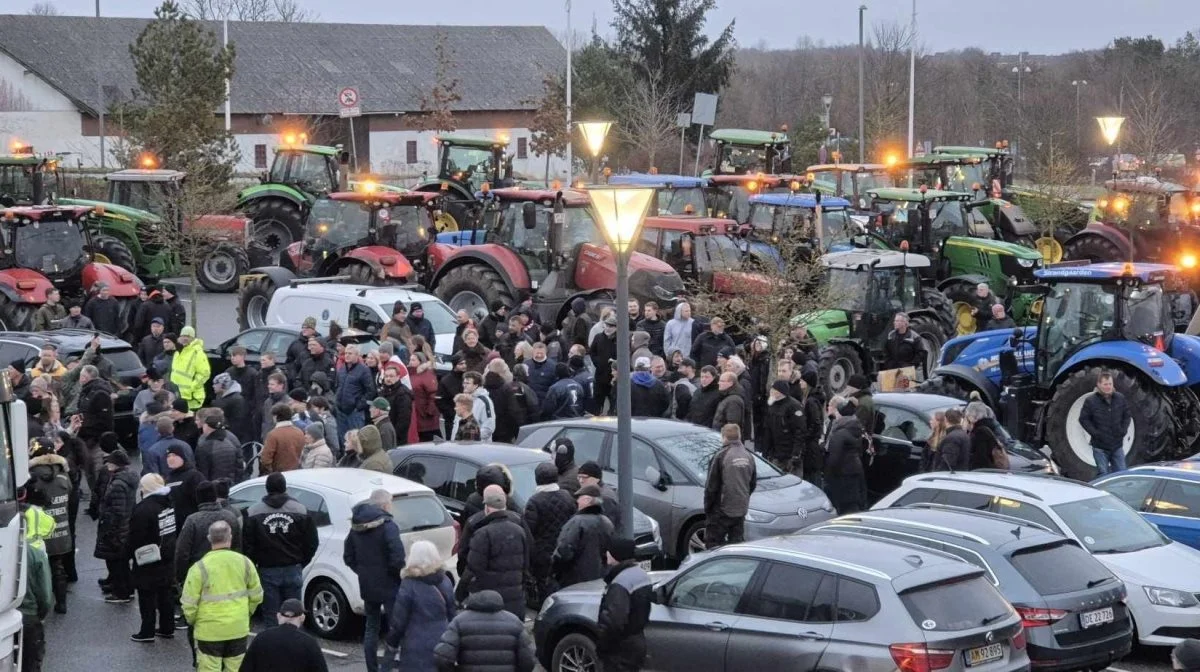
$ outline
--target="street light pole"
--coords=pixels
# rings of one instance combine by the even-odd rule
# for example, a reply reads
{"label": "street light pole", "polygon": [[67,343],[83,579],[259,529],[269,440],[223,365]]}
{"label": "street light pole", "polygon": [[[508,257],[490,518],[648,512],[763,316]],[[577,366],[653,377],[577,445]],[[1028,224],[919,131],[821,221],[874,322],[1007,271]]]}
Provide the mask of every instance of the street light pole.
{"label": "street light pole", "polygon": [[567,62],[566,85],[566,126],[568,142],[566,147],[567,177],[566,184],[571,185],[573,181],[573,144],[571,139],[572,131],[572,63],[573,41],[571,22],[571,0],[566,0],[567,28]]}
{"label": "street light pole", "polygon": [[1013,153],[1014,170],[1020,170],[1021,162],[1024,158],[1023,137],[1023,74],[1030,73],[1032,68],[1023,64],[1024,51],[1018,54],[1018,64],[1010,70],[1017,75],[1017,105],[1018,119],[1017,138],[1015,150]]}
{"label": "street light pole", "polygon": [[858,163],[864,163],[865,137],[864,102],[864,14],[868,7],[864,4],[859,6],[859,42],[858,67]]}
{"label": "street light pole", "polygon": [[[105,103],[103,86],[102,81],[102,74],[103,70],[98,67],[97,72],[98,112],[98,127],[100,158],[100,168],[103,170],[106,164],[105,115]],[[100,0],[95,0],[95,16],[98,20],[101,16],[100,9]],[[98,29],[102,30],[102,26],[98,26]]]}
{"label": "street light pole", "polygon": [[912,0],[912,11],[910,29],[910,57],[908,123],[908,157],[912,158],[914,154],[915,141],[914,128],[915,106],[915,48],[917,33],[917,21],[916,0]]}
{"label": "street light pole", "polygon": [[1076,129],[1076,136],[1077,151],[1082,151],[1081,140],[1080,117],[1081,88],[1089,83],[1085,80],[1073,80],[1072,84],[1076,89],[1076,117],[1075,121]]}

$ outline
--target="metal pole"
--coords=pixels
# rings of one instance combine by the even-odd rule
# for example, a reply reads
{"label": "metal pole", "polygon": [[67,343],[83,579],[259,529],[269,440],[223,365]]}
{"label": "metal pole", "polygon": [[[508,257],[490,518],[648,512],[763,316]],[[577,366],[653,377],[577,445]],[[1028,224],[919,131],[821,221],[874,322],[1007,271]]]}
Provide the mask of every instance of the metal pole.
{"label": "metal pole", "polygon": [[354,128],[353,117],[349,117],[349,125],[351,140],[353,166],[356,174],[358,170],[356,140]]}
{"label": "metal pole", "polygon": [[[632,538],[633,520],[632,426],[630,367],[631,350],[629,321],[622,313],[617,321],[617,380],[616,393],[618,492],[622,525],[621,536]],[[629,303],[628,261],[631,248],[623,251],[617,251],[617,308],[622,309]]]}
{"label": "metal pole", "polygon": [[571,26],[571,0],[566,0],[567,20],[567,62],[566,85],[566,116],[567,144],[566,148],[567,176],[566,185],[573,184],[573,146],[572,123],[572,80],[573,76],[572,67],[573,38]]}
{"label": "metal pole", "polygon": [[[225,129],[227,133],[231,131],[231,121],[230,80],[227,76],[225,80],[226,97],[225,104]],[[223,22],[223,46],[226,50],[229,42],[228,29],[228,13],[226,13]]]}
{"label": "metal pole", "polygon": [[680,151],[679,156],[679,174],[682,175],[683,173],[684,156],[686,127],[682,127],[681,130]]}
{"label": "metal pole", "polygon": [[[100,157],[100,168],[104,169],[106,165],[105,114],[105,100],[102,79],[102,70],[98,68],[97,73],[98,111],[98,126]],[[95,0],[95,18],[100,19],[100,0]]]}
{"label": "metal pole", "polygon": [[867,9],[866,5],[860,5],[859,10],[859,42],[858,65],[858,124],[859,128],[858,139],[859,148],[858,155],[858,163],[864,163],[865,141],[864,98],[864,56],[865,52],[864,31],[864,14]]}
{"label": "metal pole", "polygon": [[699,173],[698,167],[700,155],[702,148],[704,137],[704,125],[700,124],[700,134],[695,156],[694,175],[698,177]]}
{"label": "metal pole", "polygon": [[912,0],[912,11],[910,33],[910,60],[908,126],[908,157],[912,158],[914,154],[915,141],[914,128],[915,106],[915,48],[917,33],[917,0]]}

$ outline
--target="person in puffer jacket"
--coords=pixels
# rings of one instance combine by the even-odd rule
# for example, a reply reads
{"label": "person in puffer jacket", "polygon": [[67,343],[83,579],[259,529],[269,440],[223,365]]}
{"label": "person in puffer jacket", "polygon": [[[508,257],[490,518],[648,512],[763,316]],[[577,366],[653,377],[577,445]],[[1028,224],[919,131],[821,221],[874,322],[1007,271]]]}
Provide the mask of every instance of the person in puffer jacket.
{"label": "person in puffer jacket", "polygon": [[372,492],[368,501],[357,505],[352,509],[351,530],[344,543],[343,562],[357,575],[359,588],[363,600],[366,625],[363,643],[366,666],[369,672],[377,670],[377,650],[381,630],[389,619],[401,580],[401,573],[405,565],[405,551],[398,526],[391,516],[392,495],[388,490],[378,489]]}
{"label": "person in puffer jacket", "polygon": [[631,395],[630,400],[632,416],[637,417],[645,417],[660,418],[665,416],[671,402],[671,394],[663,383],[650,372],[650,358],[643,357],[636,360],[633,374],[631,376]]}
{"label": "person in puffer jacket", "polygon": [[232,532],[232,550],[240,551],[242,547],[241,540],[241,521],[237,514],[223,507],[218,503],[216,483],[205,481],[197,485],[196,492],[199,504],[196,512],[188,516],[178,534],[175,546],[174,569],[178,583],[183,583],[191,566],[201,559],[212,548],[207,535],[211,525],[218,521],[228,522]]}
{"label": "person in puffer jacket", "polygon": [[205,480],[212,481],[225,478],[235,483],[241,481],[244,474],[244,461],[242,451],[235,437],[226,430],[224,413],[219,408],[209,408],[200,410],[199,415],[202,419],[201,426],[201,435],[195,451],[196,467]]}
{"label": "person in puffer jacket", "polygon": [[524,520],[533,537],[533,549],[530,560],[530,570],[536,586],[535,604],[529,604],[531,608],[538,609],[544,599],[559,588],[552,577],[552,558],[561,529],[575,513],[576,505],[573,496],[558,485],[558,472],[553,462],[542,462],[535,469],[536,491],[527,501],[524,512]]}
{"label": "person in puffer jacket", "polygon": [[550,388],[556,380],[556,360],[549,358],[546,345],[539,341],[533,345],[533,355],[531,360],[524,363],[528,366],[529,378],[529,384],[537,395],[539,404],[544,402]]}
{"label": "person in puffer jacket", "polygon": [[555,368],[555,373],[557,380],[549,389],[542,403],[541,415],[542,421],[582,417],[585,411],[586,394],[579,382],[572,377],[572,373],[568,364],[559,361]]}
{"label": "person in puffer jacket", "polygon": [[441,672],[497,672],[501,671],[532,672],[536,663],[534,643],[522,619],[505,610],[503,598],[495,590],[483,590],[471,595],[465,602],[464,608],[451,622],[434,651],[435,660]]}

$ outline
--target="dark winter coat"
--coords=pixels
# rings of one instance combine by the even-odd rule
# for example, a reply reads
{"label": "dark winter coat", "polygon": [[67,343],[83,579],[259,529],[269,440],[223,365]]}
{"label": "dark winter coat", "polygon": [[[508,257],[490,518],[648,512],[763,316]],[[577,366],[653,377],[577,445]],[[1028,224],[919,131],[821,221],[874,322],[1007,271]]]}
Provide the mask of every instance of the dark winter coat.
{"label": "dark winter coat", "polygon": [[734,424],[742,428],[742,436],[748,436],[745,425],[746,411],[746,405],[738,384],[719,392],[719,400],[710,426],[714,429],[719,430],[726,424]]}
{"label": "dark winter coat", "polygon": [[557,361],[548,358],[540,363],[532,359],[526,362],[529,373],[529,384],[537,395],[539,404],[543,403],[550,388],[556,381],[556,369]]}
{"label": "dark winter coat", "polygon": [[665,356],[664,349],[664,340],[665,322],[657,318],[653,320],[647,319],[643,319],[638,322],[636,326],[636,331],[641,331],[645,332],[650,336],[649,340],[648,347],[653,354],[659,356]]}
{"label": "dark winter coat", "polygon": [[1115,389],[1112,395],[1106,398],[1098,392],[1091,394],[1084,402],[1079,421],[1084,430],[1088,433],[1093,447],[1110,453],[1123,448],[1123,441],[1132,420],[1126,397]]}
{"label": "dark winter coat", "polygon": [[564,525],[576,512],[576,503],[570,493],[553,484],[551,489],[540,489],[531,496],[525,506],[524,520],[533,537],[534,545],[530,563],[531,572],[536,577],[543,578],[550,575],[552,557],[557,545],[558,538]]}
{"label": "dark winter coat", "polygon": [[[379,395],[389,401],[390,406],[388,417],[395,433],[396,445],[406,445],[413,414],[413,392],[400,381],[394,385],[382,385],[379,389]],[[390,449],[385,443],[385,449]]]}
{"label": "dark winter coat", "polygon": [[320,372],[325,374],[329,380],[333,380],[335,375],[334,359],[329,350],[324,350],[318,355],[313,355],[306,348],[303,355],[299,362],[297,371],[300,386],[306,389],[312,384],[313,374]]}
{"label": "dark winter coat", "polygon": [[597,620],[598,632],[597,651],[603,655],[611,655],[626,650],[644,653],[645,647],[643,632],[649,620],[651,608],[654,601],[654,586],[652,581],[636,560],[626,560],[610,568],[604,578],[606,587],[601,599]]}
{"label": "dark winter coat", "polygon": [[112,297],[103,300],[97,295],[88,300],[83,309],[82,314],[92,320],[97,330],[115,336],[123,335],[127,327],[121,319],[119,300]]}
{"label": "dark winter coat", "polygon": [[170,488],[170,497],[177,521],[175,529],[181,529],[187,518],[198,510],[199,504],[196,488],[205,478],[193,465],[192,461],[185,461],[184,465],[174,470],[165,478],[166,486]]}
{"label": "dark winter coat", "polygon": [[712,427],[718,404],[722,399],[717,381],[715,380],[709,385],[698,389],[692,397],[687,419],[690,423],[706,427]]}
{"label": "dark winter coat", "polygon": [[365,411],[370,399],[375,397],[375,384],[370,370],[363,363],[359,362],[352,365],[344,366],[337,370],[336,393],[335,403],[338,409],[344,413],[351,413],[356,410]]}
{"label": "dark winter coat", "polygon": [[114,415],[112,394],[114,389],[107,381],[101,378],[97,378],[89,381],[81,387],[78,403],[78,409],[82,417],[82,423],[77,435],[86,441],[97,441],[102,433],[113,431],[114,426]]}
{"label": "dark winter coat", "polygon": [[[484,386],[494,407],[495,419],[495,427],[493,431],[492,440],[498,442],[510,443],[515,441],[519,428],[527,421],[532,421],[537,418],[527,419],[524,404],[524,397],[518,400],[513,386],[508,385],[500,375],[493,372],[489,372],[484,375]],[[518,391],[520,386],[515,386]]]}
{"label": "dark winter coat", "polygon": [[47,453],[30,459],[29,464],[30,479],[28,487],[28,503],[41,507],[45,513],[54,519],[55,526],[53,532],[43,540],[47,554],[52,557],[73,552],[68,507],[72,489],[68,461],[65,457],[52,453]]}
{"label": "dark winter coat", "polygon": [[806,437],[808,432],[806,418],[803,408],[799,401],[789,396],[784,396],[767,406],[764,428],[765,432],[760,444],[756,442],[756,449],[765,455],[778,461],[800,457],[803,453]]}
{"label": "dark winter coat", "polygon": [[565,350],[569,350],[570,346],[577,344],[588,347],[588,336],[594,324],[592,317],[586,312],[576,315],[573,311],[564,321],[562,327],[562,338]]}
{"label": "dark winter coat", "polygon": [[553,571],[562,588],[603,577],[609,545],[614,532],[612,521],[604,515],[602,504],[595,503],[579,511],[566,522],[560,532],[552,558]]}
{"label": "dark winter coat", "polygon": [[574,378],[564,378],[558,380],[551,386],[542,403],[541,414],[541,419],[545,421],[569,418],[583,417],[586,406],[586,396],[581,385]]}
{"label": "dark winter coat", "polygon": [[234,440],[230,433],[223,429],[217,429],[197,441],[196,458],[196,467],[205,480],[214,481],[221,478],[226,478],[235,483],[241,480],[244,469],[244,458],[240,447]]}
{"label": "dark winter coat", "polygon": [[356,573],[362,598],[366,601],[388,604],[396,598],[396,592],[400,585],[400,576],[405,563],[405,552],[398,527],[390,514],[370,503],[363,503],[354,507],[352,515],[352,527],[344,542],[343,559],[346,566]]}
{"label": "dark winter coat", "polygon": [[595,370],[595,381],[598,386],[606,387],[612,382],[612,372],[611,363],[616,360],[617,352],[615,333],[611,338],[601,331],[592,341],[589,351]]}
{"label": "dark winter coat", "polygon": [[140,340],[137,353],[140,359],[144,365],[150,365],[156,357],[164,351],[163,344],[163,335],[156,336],[149,334]]}
{"label": "dark winter coat", "polygon": [[925,347],[923,339],[911,327],[902,335],[894,329],[890,331],[884,344],[884,363],[882,369],[886,370],[911,366],[916,367],[919,371],[924,369],[925,363]]}
{"label": "dark winter coat", "polygon": [[732,441],[725,444],[712,458],[706,480],[704,494],[704,509],[707,514],[719,513],[725,516],[737,518],[745,516],[749,506],[749,500],[757,486],[757,465],[754,458],[741,441]]}
{"label": "dark winter coat", "polygon": [[864,473],[862,459],[864,448],[864,435],[862,426],[857,417],[847,416],[837,419],[832,425],[827,444],[827,454],[825,467],[826,475],[833,477],[860,476]]}
{"label": "dark winter coat", "polygon": [[272,493],[265,496],[246,510],[243,531],[244,554],[260,568],[269,567],[307,566],[314,556],[318,547],[318,538],[316,528],[305,507],[285,493]]}
{"label": "dark winter coat", "polygon": [[273,672],[284,670],[291,672],[327,672],[328,668],[324,654],[315,638],[301,628],[288,623],[263,630],[252,640],[240,665],[239,672]]}
{"label": "dark winter coat", "polygon": [[497,511],[486,515],[479,523],[473,526],[467,563],[467,573],[464,578],[469,593],[474,594],[480,591],[491,590],[498,592],[503,598],[504,608],[523,619],[525,611],[524,576],[529,566],[532,549],[528,532],[519,521],[519,516],[509,511]]}
{"label": "dark winter coat", "polygon": [[[160,295],[143,302],[139,305],[135,314],[133,327],[135,335],[140,338],[149,334],[151,324],[154,318],[162,318],[165,327],[164,331],[173,331],[169,326],[171,322],[172,312],[171,308]],[[179,333],[175,329],[174,333]]]}
{"label": "dark winter coat", "polygon": [[143,498],[133,509],[130,520],[128,547],[130,560],[134,560],[134,552],[145,545],[159,545],[161,560],[139,566],[135,560],[132,564],[133,587],[139,590],[148,590],[171,587],[175,584],[174,560],[177,532],[176,518],[168,491],[164,488]]}
{"label": "dark winter coat", "polygon": [[138,476],[130,467],[126,466],[109,475],[107,487],[103,491],[100,503],[96,545],[94,553],[95,557],[106,560],[126,560],[130,556],[128,547],[130,519],[135,503],[138,486]]}
{"label": "dark winter coat", "polygon": [[664,384],[647,371],[635,371],[631,376],[630,396],[631,412],[634,417],[645,417],[660,418],[665,416],[671,402],[671,396]]}
{"label": "dark winter coat", "polygon": [[966,432],[962,427],[956,426],[947,431],[938,447],[937,455],[934,459],[933,471],[959,471],[968,469],[970,462],[970,440]]}
{"label": "dark winter coat", "polygon": [[169,311],[166,323],[166,331],[178,334],[185,325],[187,317],[187,312],[177,296],[164,302]]}
{"label": "dark winter coat", "polygon": [[212,406],[220,409],[224,412],[225,425],[233,435],[243,442],[252,441],[256,435],[249,405],[242,392],[227,392],[226,394],[214,400]]}
{"label": "dark winter coat", "polygon": [[[1009,469],[1009,464],[1007,460],[1005,434],[994,419],[985,417],[978,420],[974,425],[969,433],[970,445],[970,469]],[[997,461],[997,455],[1002,456],[1002,461]]]}
{"label": "dark winter coat", "polygon": [[465,609],[452,620],[434,650],[437,667],[442,672],[532,672],[536,663],[533,640],[524,625],[523,617],[517,617],[505,610],[504,600],[497,591],[483,590],[470,596],[464,605]]}
{"label": "dark winter coat", "polygon": [[726,333],[718,334],[711,331],[706,331],[699,334],[693,342],[691,349],[691,357],[697,364],[697,369],[706,366],[715,366],[717,362],[717,356],[721,349],[728,347],[732,350],[735,346],[734,340]]}
{"label": "dark winter coat", "polygon": [[427,318],[423,317],[418,318],[410,313],[407,317],[406,321],[413,335],[419,335],[423,337],[430,347],[436,349],[436,336],[432,324]]}
{"label": "dark winter coat", "polygon": [[456,616],[456,607],[450,578],[438,571],[424,576],[405,576],[401,584],[391,612],[390,626],[386,639],[387,644],[391,649],[400,648],[399,665],[395,669],[401,672],[434,672],[436,668],[434,651],[450,622]]}
{"label": "dark winter coat", "polygon": [[286,352],[286,365],[288,369],[288,379],[294,382],[299,378],[301,366],[310,356],[308,345],[309,337],[300,335],[288,345]]}
{"label": "dark winter coat", "polygon": [[187,518],[178,533],[175,548],[174,568],[177,582],[182,585],[189,568],[203,557],[212,548],[207,535],[210,526],[215,522],[224,521],[230,525],[232,532],[232,549],[240,552],[242,548],[242,521],[238,515],[214,502],[199,503],[198,510]]}
{"label": "dark winter coat", "polygon": [[482,374],[484,370],[486,358],[490,351],[487,347],[483,346],[482,339],[473,347],[465,346],[455,354],[461,354],[465,362],[467,371],[474,371]]}
{"label": "dark winter coat", "polygon": [[436,396],[436,404],[439,412],[448,428],[452,425],[455,413],[453,397],[463,392],[462,377],[462,372],[452,371],[439,378]]}

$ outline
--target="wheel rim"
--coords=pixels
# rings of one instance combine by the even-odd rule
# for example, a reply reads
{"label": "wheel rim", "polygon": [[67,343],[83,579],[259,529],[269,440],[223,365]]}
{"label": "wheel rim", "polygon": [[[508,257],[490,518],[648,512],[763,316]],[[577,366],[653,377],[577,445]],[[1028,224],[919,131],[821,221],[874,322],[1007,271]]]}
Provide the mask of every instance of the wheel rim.
{"label": "wheel rim", "polygon": [[260,246],[270,258],[273,263],[278,263],[280,257],[288,245],[293,242],[291,233],[282,223],[273,220],[260,223],[255,227],[253,236]]}
{"label": "wheel rim", "polygon": [[453,296],[449,304],[452,311],[465,310],[469,314],[474,314],[476,310],[482,308],[487,311],[487,303],[480,295],[475,292],[467,290],[468,291],[461,291]]}
{"label": "wheel rim", "polygon": [[704,526],[697,526],[687,540],[687,550],[688,554],[705,551],[706,549],[704,530]]}
{"label": "wheel rim", "polygon": [[834,361],[829,370],[828,379],[829,387],[834,393],[838,393],[846,386],[849,376],[849,372],[852,368],[848,358],[840,357]]}
{"label": "wheel rim", "polygon": [[597,668],[597,662],[593,654],[584,645],[574,645],[567,648],[562,652],[559,663],[559,669],[563,672],[594,672]]}
{"label": "wheel rim", "polygon": [[92,255],[94,263],[112,264],[112,263],[109,257],[102,253],[97,252]]}
{"label": "wheel rim", "polygon": [[443,211],[435,220],[435,228],[438,233],[447,232],[454,232],[460,230],[458,223],[454,216],[447,212]]}
{"label": "wheel rim", "polygon": [[340,620],[340,605],[336,595],[322,588],[314,597],[312,607],[312,615],[319,630],[326,633],[335,630]]}
{"label": "wheel rim", "polygon": [[[1079,420],[1085,401],[1096,392],[1091,392],[1077,398],[1068,411],[1067,420],[1065,425],[1068,442],[1073,453],[1079,460],[1092,467],[1096,466],[1090,442],[1090,437],[1083,428]],[[1132,451],[1135,433],[1135,424],[1131,423],[1122,442],[1122,449],[1127,457]]]}
{"label": "wheel rim", "polygon": [[235,260],[232,254],[226,251],[220,251],[209,255],[202,264],[203,273],[207,276],[212,284],[225,285],[234,281],[237,273]]}
{"label": "wheel rim", "polygon": [[250,328],[265,327],[265,316],[269,305],[269,301],[266,297],[260,296],[252,296],[247,303],[246,313],[247,323]]}

